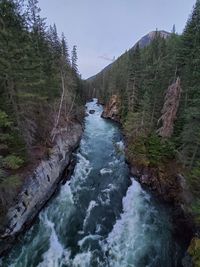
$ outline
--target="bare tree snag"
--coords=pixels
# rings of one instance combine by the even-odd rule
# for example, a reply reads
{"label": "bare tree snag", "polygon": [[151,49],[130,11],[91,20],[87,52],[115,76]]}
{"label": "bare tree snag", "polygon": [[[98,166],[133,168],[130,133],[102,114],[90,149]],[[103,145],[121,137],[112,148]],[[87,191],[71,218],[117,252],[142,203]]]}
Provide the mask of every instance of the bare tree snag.
{"label": "bare tree snag", "polygon": [[157,130],[158,134],[163,138],[169,138],[172,136],[174,128],[174,122],[175,122],[178,109],[180,101],[181,93],[182,91],[180,83],[180,78],[178,77],[175,83],[168,87],[165,97],[165,100],[163,108],[161,114],[162,112],[162,115],[158,121],[158,125],[162,120],[162,127]]}
{"label": "bare tree snag", "polygon": [[62,110],[63,103],[65,92],[65,82],[64,75],[61,70],[61,76],[62,88],[62,92],[60,101],[59,110],[58,112],[56,121],[52,132],[53,134],[52,138],[52,142],[53,142],[56,134],[56,129],[59,123],[60,118],[61,114],[61,110]]}

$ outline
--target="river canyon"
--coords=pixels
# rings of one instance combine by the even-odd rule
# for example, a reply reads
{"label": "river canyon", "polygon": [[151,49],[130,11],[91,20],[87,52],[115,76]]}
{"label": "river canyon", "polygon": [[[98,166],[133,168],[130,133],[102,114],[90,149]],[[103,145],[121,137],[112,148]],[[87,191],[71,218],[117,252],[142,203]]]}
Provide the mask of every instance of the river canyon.
{"label": "river canyon", "polygon": [[101,118],[103,109],[96,99],[86,104],[87,113],[84,132],[79,148],[75,154],[77,161],[73,175],[59,190],[40,213],[34,224],[24,235],[20,237],[15,245],[6,257],[1,260],[1,265],[5,267],[54,267],[58,266],[67,267],[176,267],[182,266],[181,262],[184,255],[184,249],[174,237],[174,233],[170,210],[171,208],[160,202],[150,193],[145,191],[137,181],[130,174],[128,166],[125,160],[124,149],[124,141],[118,125],[109,120]]}

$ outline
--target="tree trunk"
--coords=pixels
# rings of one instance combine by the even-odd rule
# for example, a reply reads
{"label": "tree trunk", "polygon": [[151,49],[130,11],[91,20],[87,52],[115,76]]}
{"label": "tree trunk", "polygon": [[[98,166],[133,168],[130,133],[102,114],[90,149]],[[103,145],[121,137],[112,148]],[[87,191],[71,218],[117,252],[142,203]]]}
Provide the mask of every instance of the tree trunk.
{"label": "tree trunk", "polygon": [[13,80],[8,78],[7,81],[8,92],[9,96],[13,109],[15,113],[17,124],[20,129],[20,122],[19,113],[19,109],[17,103],[14,98],[15,98],[16,93],[15,90],[14,86],[14,82]]}
{"label": "tree trunk", "polygon": [[151,118],[150,125],[151,129],[153,127],[153,123],[155,111],[156,103],[156,98],[154,98],[153,108]]}
{"label": "tree trunk", "polygon": [[199,144],[197,145],[196,146],[194,150],[192,158],[190,164],[190,170],[192,168],[197,154],[199,148]]}
{"label": "tree trunk", "polygon": [[62,107],[65,93],[65,85],[64,76],[62,72],[61,71],[61,75],[62,89],[62,93],[60,101],[59,109],[56,121],[53,129],[53,134],[52,141],[53,143],[56,133],[55,131],[59,123],[60,118],[61,114]]}

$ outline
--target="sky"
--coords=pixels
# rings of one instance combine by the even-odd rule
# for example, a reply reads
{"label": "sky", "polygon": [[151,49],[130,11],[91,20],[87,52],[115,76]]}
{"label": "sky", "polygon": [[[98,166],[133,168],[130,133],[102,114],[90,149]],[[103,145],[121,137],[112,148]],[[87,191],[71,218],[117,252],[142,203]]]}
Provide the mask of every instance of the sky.
{"label": "sky", "polygon": [[182,32],[189,16],[195,3],[195,0],[39,0],[39,5],[41,9],[41,16],[47,18],[47,25],[55,23],[60,34],[64,32],[67,39],[70,50],[72,49],[73,45],[77,45],[79,71],[84,79],[94,75],[104,68],[107,65],[111,63],[113,59],[119,57],[126,50],[130,48],[143,36],[149,32],[156,29],[161,30],[171,31],[174,23],[178,34]]}

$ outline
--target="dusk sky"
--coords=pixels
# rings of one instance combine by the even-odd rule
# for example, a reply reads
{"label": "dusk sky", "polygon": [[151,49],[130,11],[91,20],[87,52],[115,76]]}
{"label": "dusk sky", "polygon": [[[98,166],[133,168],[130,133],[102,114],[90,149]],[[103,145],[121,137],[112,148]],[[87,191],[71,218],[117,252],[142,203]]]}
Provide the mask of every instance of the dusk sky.
{"label": "dusk sky", "polygon": [[149,32],[156,29],[162,30],[171,31],[174,23],[178,33],[181,33],[192,10],[195,0],[56,0],[39,0],[39,5],[42,10],[41,15],[47,18],[47,24],[56,24],[59,33],[64,32],[66,36],[70,50],[74,44],[77,45],[78,57],[78,63],[79,71],[83,78],[87,78],[95,74],[111,62],[114,57],[116,58],[122,54],[125,50],[130,48],[143,36]]}

